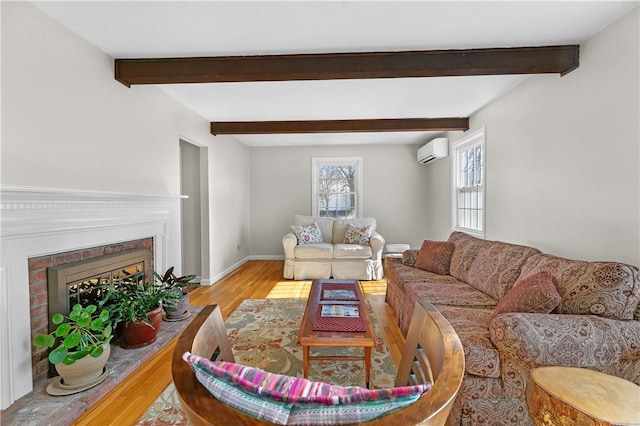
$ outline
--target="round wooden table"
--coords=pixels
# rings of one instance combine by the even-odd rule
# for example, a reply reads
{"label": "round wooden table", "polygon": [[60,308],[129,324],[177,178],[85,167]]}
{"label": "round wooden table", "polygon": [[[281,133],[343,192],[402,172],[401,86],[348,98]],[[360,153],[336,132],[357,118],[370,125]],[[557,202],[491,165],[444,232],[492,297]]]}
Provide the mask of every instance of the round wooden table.
{"label": "round wooden table", "polygon": [[621,378],[582,368],[566,367],[541,367],[532,370],[526,393],[526,400],[530,416],[536,425],[640,425],[640,386]]}

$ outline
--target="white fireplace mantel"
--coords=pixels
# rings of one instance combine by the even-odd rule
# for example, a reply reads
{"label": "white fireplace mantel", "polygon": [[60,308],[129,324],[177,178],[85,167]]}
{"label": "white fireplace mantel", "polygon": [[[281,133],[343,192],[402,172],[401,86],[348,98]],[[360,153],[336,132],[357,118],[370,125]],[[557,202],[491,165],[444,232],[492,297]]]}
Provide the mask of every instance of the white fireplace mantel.
{"label": "white fireplace mantel", "polygon": [[0,400],[2,409],[6,409],[16,400],[31,391],[33,386],[31,365],[30,316],[28,258],[152,237],[154,241],[154,269],[165,270],[168,265],[181,265],[181,253],[180,200],[185,196],[140,194],[69,189],[0,185]]}

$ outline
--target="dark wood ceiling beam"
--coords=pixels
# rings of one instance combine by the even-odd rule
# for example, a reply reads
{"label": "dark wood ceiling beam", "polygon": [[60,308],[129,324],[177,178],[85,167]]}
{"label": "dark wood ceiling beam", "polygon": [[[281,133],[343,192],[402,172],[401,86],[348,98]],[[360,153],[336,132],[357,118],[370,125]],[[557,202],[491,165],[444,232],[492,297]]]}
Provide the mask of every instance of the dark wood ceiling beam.
{"label": "dark wood ceiling beam", "polygon": [[469,118],[404,118],[402,119],[371,119],[337,120],[272,121],[232,122],[211,122],[210,131],[212,135],[235,134],[286,134],[309,133],[346,133],[369,132],[395,132],[418,131],[453,131],[460,130],[464,131],[469,129]]}
{"label": "dark wood ceiling beam", "polygon": [[202,83],[309,80],[463,76],[555,73],[566,74],[579,66],[579,45],[561,45],[555,46],[419,51],[276,55],[208,57],[174,58],[115,59],[115,78],[126,86],[146,84]]}

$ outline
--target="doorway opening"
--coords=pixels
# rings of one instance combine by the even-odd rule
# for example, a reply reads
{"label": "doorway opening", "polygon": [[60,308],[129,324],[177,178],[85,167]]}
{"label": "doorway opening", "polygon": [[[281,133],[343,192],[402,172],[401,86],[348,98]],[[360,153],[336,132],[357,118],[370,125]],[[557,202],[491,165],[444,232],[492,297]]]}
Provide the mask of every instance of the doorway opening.
{"label": "doorway opening", "polygon": [[208,229],[208,181],[207,158],[207,149],[180,138],[181,185],[181,194],[189,196],[181,201],[182,255],[182,274],[195,274],[205,284],[209,276],[208,248],[209,244]]}

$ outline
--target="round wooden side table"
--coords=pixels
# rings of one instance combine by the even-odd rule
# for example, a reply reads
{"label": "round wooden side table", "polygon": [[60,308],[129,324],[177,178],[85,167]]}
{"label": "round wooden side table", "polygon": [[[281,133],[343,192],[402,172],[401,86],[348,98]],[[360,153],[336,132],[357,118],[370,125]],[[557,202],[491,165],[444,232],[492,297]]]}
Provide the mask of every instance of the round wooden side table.
{"label": "round wooden side table", "polygon": [[568,367],[550,367],[533,368],[527,388],[526,397],[529,415],[536,425],[640,425],[640,386],[621,378],[582,368]]}

